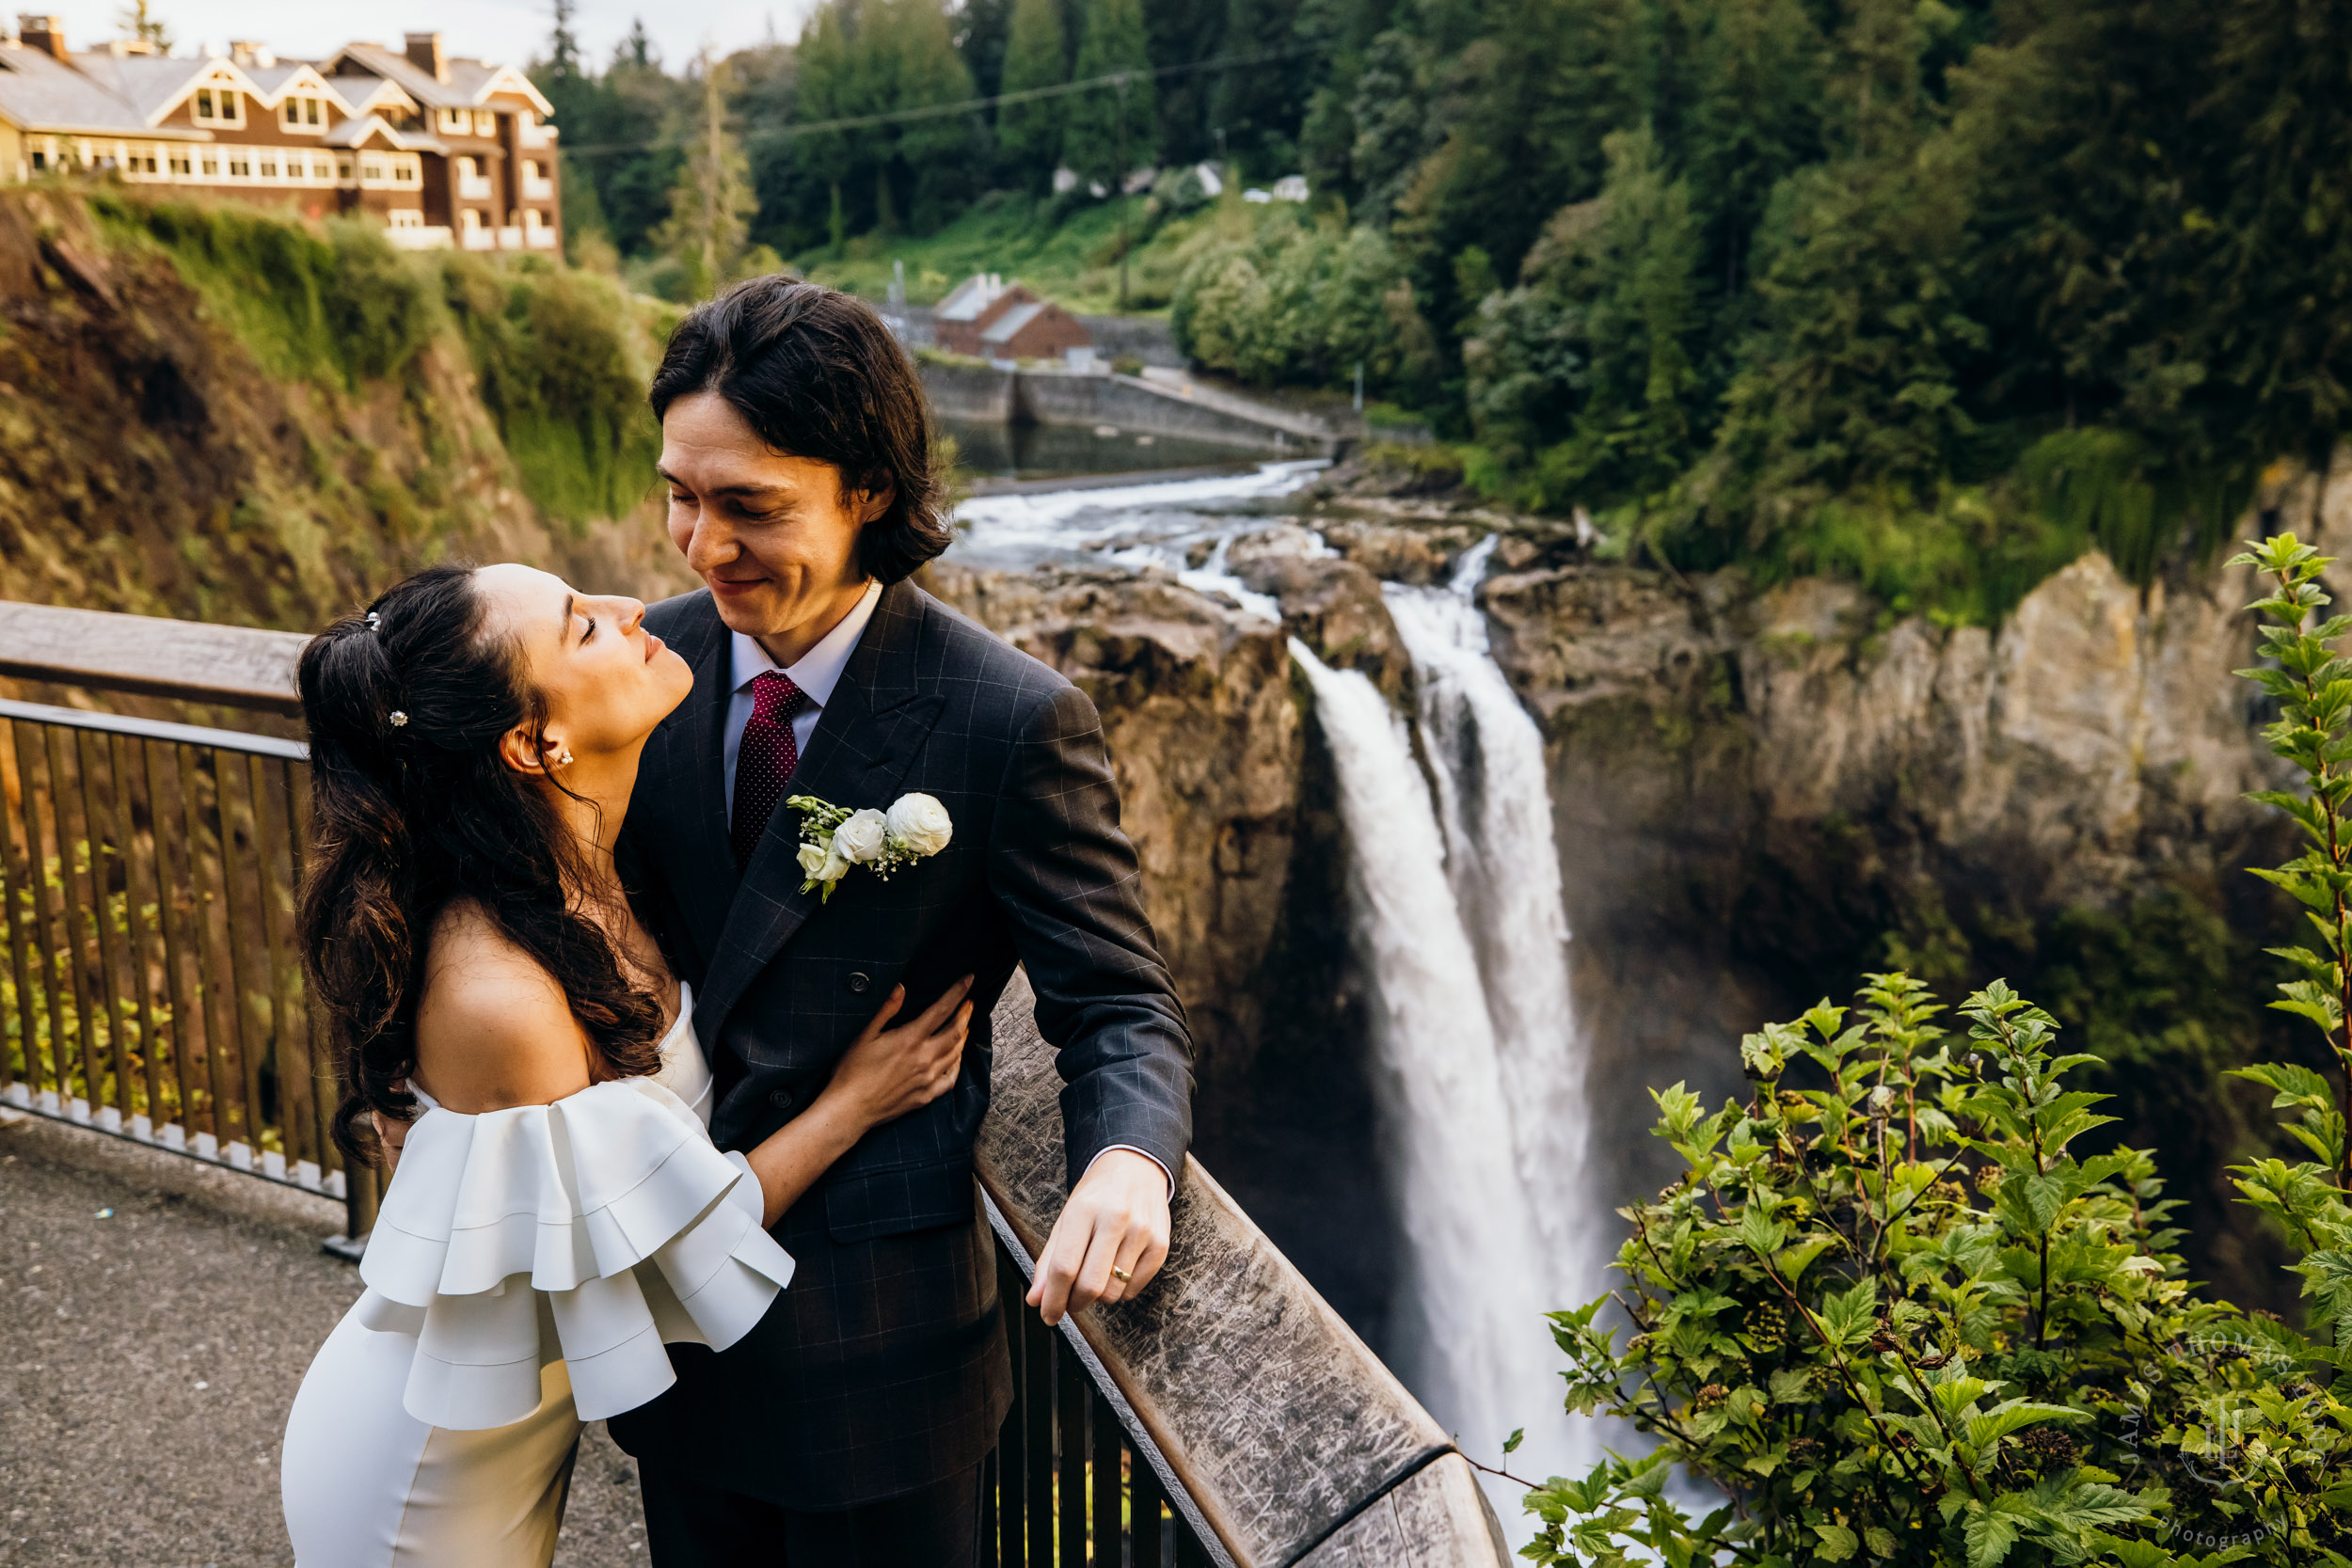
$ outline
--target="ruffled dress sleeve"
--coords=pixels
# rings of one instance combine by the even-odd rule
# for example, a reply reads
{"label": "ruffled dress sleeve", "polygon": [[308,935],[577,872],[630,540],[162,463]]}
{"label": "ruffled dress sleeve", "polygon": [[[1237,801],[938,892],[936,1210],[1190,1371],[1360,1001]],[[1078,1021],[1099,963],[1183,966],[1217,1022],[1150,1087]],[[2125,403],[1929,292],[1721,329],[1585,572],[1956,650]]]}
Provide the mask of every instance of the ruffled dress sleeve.
{"label": "ruffled dress sleeve", "polygon": [[540,1366],[563,1358],[580,1418],[600,1419],[650,1402],[675,1381],[664,1342],[698,1343],[723,1350],[748,1334],[792,1275],[792,1260],[761,1227],[762,1193],[743,1156],[718,1150],[691,1109],[658,1082],[638,1077],[596,1085],[554,1103],[468,1116],[431,1107],[411,1128],[359,1269],[367,1289],[356,1311],[368,1328],[414,1336],[417,1344],[402,1403],[411,1417],[437,1427],[469,1431],[504,1426],[528,1417],[540,1402]]}

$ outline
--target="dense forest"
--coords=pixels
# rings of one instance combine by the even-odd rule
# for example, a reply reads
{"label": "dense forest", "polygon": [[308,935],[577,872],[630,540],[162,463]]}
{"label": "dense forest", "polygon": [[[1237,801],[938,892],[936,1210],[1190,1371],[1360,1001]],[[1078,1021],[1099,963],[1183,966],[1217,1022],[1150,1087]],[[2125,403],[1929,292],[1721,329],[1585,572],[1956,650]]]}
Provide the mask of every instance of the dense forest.
{"label": "dense forest", "polygon": [[[734,258],[802,257],[866,233],[915,238],[1011,199],[1028,224],[1074,222],[1103,188],[1118,203],[1117,147],[1134,169],[1222,159],[1234,220],[1185,242],[1171,292],[1176,330],[1200,362],[1255,383],[1343,384],[1360,363],[1374,394],[1429,416],[1480,487],[1546,510],[1587,509],[1617,547],[1695,569],[1735,561],[1861,577],[1897,607],[1984,620],[2090,541],[2143,580],[2185,547],[2212,549],[2275,460],[2328,461],[2352,372],[2352,8],[2313,0],[826,0],[799,40],[667,74],[640,32],[601,71],[581,63],[561,21],[544,71],[592,216],[624,256],[677,251],[683,208],[729,168]],[[1237,187],[1304,173],[1312,200],[1240,209]],[[1169,203],[1131,198],[1139,243]]]}

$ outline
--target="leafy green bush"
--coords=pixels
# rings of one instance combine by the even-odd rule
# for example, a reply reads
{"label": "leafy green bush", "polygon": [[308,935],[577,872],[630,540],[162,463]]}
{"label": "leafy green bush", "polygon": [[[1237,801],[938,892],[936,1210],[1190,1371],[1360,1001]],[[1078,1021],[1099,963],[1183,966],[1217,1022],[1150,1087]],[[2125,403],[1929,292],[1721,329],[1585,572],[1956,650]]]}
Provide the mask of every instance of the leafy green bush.
{"label": "leafy green bush", "polygon": [[1368,228],[1345,229],[1334,223],[1292,219],[1261,223],[1240,238],[1221,236],[1194,254],[1176,287],[1169,320],[1180,347],[1199,363],[1261,385],[1343,380],[1361,362],[1368,386],[1385,389],[1413,383],[1434,374],[1434,340],[1415,303],[1413,292],[1389,238]]}
{"label": "leafy green bush", "polygon": [[[1687,1174],[1652,1201],[1624,1211],[1633,1228],[1618,1258],[1629,1289],[1553,1318],[1573,1410],[1608,1415],[1656,1439],[1654,1450],[1530,1488],[1527,1504],[1543,1527],[1524,1554],[1544,1564],[1887,1562],[1919,1568],[2097,1563],[2134,1568],[2208,1568],[2224,1562],[2352,1565],[2352,1407],[2338,1401],[2338,1374],[2352,1365],[2352,1099],[2309,1067],[2273,1063],[2238,1074],[2267,1086],[2312,1161],[2261,1159],[2237,1168],[2239,1191],[2297,1246],[2313,1338],[2266,1315],[2200,1298],[2182,1273],[2151,1155],[2085,1141],[2107,1119],[2068,1076],[2096,1058],[2056,1052],[2057,1022],[1996,981],[1964,1003],[1965,1043],[1948,1037],[1918,981],[1873,974],[1855,1015],[1827,1005],[1741,1042],[1754,1097],[1708,1113],[1681,1085],[1658,1094],[1661,1134],[1683,1156]],[[2268,742],[2305,774],[2306,788],[2256,796],[2296,818],[2312,847],[2266,876],[2311,911],[2319,944],[2280,951],[2300,972],[2275,1005],[2319,1026],[2340,1070],[2352,1076],[2352,662],[2333,653],[2352,616],[2307,624],[2328,600],[2317,580],[2328,561],[2285,534],[2236,559],[2270,577],[2264,668],[2246,672],[2280,706]],[[1697,1518],[1667,1494],[1676,1466],[1719,1490],[1724,1505]],[[1597,1317],[1613,1299],[1638,1331],[1622,1346]]]}
{"label": "leafy green bush", "polygon": [[476,367],[483,395],[531,499],[553,517],[575,524],[624,515],[640,500],[652,482],[660,434],[644,399],[650,373],[637,307],[611,280],[570,270],[508,271],[475,257],[453,254],[442,261],[445,296]]}

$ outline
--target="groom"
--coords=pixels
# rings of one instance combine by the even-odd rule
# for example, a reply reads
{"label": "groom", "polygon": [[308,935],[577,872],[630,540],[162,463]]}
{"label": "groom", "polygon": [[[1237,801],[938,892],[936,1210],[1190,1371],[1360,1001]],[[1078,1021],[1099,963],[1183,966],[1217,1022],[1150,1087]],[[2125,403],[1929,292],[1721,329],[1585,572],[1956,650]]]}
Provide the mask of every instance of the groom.
{"label": "groom", "polygon": [[[991,1234],[972,1180],[973,1143],[990,1095],[990,1010],[1017,961],[1027,968],[1041,1034],[1057,1048],[1071,1196],[1042,1252],[1029,1298],[1047,1317],[1139,1292],[1166,1257],[1173,1180],[1190,1138],[1190,1037],[1148,924],[1097,717],[1084,693],[904,580],[950,542],[927,404],[911,364],[874,312],[848,295],[771,276],[694,309],[672,337],[650,398],[662,425],[670,536],[707,588],[651,608],[645,624],[694,668],[695,690],[650,741],[626,830],[623,863],[693,995],[694,1023],[717,1079],[712,1132],[721,1148],[748,1149],[808,1104],[881,1001],[901,983],[914,1010],[966,974],[975,975],[973,1029],[956,1085],[925,1107],[873,1130],[779,1221],[773,1234],[797,1261],[793,1281],[752,1335],[723,1354],[676,1345],[677,1386],[610,1429],[639,1461],[654,1568],[790,1564],[794,1568],[949,1568],[978,1562],[982,1465],[1011,1399]],[[793,794],[851,809],[886,806],[908,791],[936,797],[953,825],[946,847],[889,876],[853,867],[824,902],[802,889]]]}

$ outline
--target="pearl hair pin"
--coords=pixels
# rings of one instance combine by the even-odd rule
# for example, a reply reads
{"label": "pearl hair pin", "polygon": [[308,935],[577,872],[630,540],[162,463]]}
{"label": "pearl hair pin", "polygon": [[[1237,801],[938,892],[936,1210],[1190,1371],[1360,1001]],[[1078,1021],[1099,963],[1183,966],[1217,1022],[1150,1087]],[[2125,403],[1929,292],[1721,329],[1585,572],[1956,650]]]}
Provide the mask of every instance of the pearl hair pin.
{"label": "pearl hair pin", "polygon": [[390,724],[395,728],[405,727],[409,721],[408,715],[403,710],[392,710],[389,717]]}

